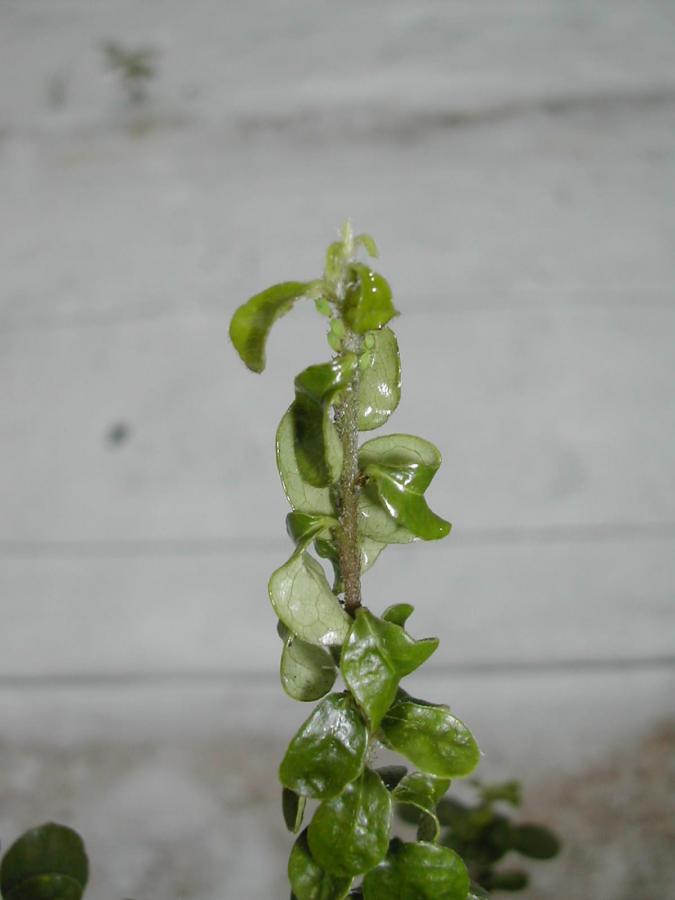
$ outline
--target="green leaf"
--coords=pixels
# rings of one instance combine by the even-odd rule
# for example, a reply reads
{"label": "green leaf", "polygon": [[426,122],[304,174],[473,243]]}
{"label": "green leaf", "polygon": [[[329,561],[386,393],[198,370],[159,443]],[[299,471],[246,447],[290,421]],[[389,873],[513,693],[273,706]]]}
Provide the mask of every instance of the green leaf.
{"label": "green leaf", "polygon": [[358,364],[356,354],[351,353],[341,356],[329,363],[310,366],[298,375],[295,380],[296,397],[291,409],[294,432],[294,448],[298,470],[303,479],[315,487],[325,487],[339,480],[342,464],[342,447],[330,414],[330,407],[337,394],[348,386]]}
{"label": "green leaf", "polygon": [[384,424],[399,404],[401,392],[401,370],[398,345],[395,335],[388,327],[371,333],[373,346],[365,355],[366,365],[361,370],[358,395],[359,403],[359,416],[358,427],[360,431],[372,430]]}
{"label": "green leaf", "polygon": [[481,886],[476,884],[472,882],[470,886],[469,892],[467,900],[490,900],[490,896]]}
{"label": "green leaf", "polygon": [[282,419],[278,428],[276,436],[276,452],[277,464],[285,494],[291,506],[298,511],[317,514],[334,515],[335,510],[328,487],[318,488],[313,486],[302,477],[298,465],[295,452],[295,438],[292,414],[290,408]]}
{"label": "green leaf", "polygon": [[492,874],[488,881],[489,891],[500,891],[517,892],[525,889],[529,882],[529,876],[525,871],[516,869],[508,869]]}
{"label": "green leaf", "polygon": [[460,857],[450,849],[435,844],[422,842],[404,844],[395,841],[384,862],[366,874],[363,883],[364,900],[467,900],[469,881],[467,870]]}
{"label": "green leaf", "polygon": [[411,697],[400,689],[398,697],[384,718],[381,727],[383,741],[389,748],[399,752],[424,772],[444,778],[467,776],[478,764],[480,753],[478,746],[470,731],[461,721],[453,716],[447,706],[430,704]]}
{"label": "green leaf", "polygon": [[358,499],[359,520],[358,525],[360,540],[374,540],[383,545],[390,544],[405,544],[415,540],[415,535],[389,515],[386,509],[382,504],[376,485],[374,482],[364,484]]}
{"label": "green leaf", "polygon": [[[369,538],[362,538],[359,543],[361,563],[361,573],[363,574],[373,566],[386,544],[377,542]],[[339,571],[339,551],[336,543],[330,540],[318,539],[315,543],[315,547],[319,556],[330,560],[333,564],[337,575]]]}
{"label": "green leaf", "polygon": [[302,543],[288,561],[273,573],[269,581],[268,590],[272,605],[278,617],[292,634],[311,644],[341,645],[346,637],[352,621],[331,590],[322,567],[305,551]]}
{"label": "green leaf", "polygon": [[342,651],[341,671],[347,685],[368,718],[373,728],[377,729],[382,719],[394,700],[400,679],[414,671],[428,659],[438,646],[438,640],[433,638],[416,641],[397,625],[380,619],[365,608],[359,608]]}
{"label": "green leaf", "polygon": [[399,783],[392,793],[392,798],[395,802],[415,807],[423,814],[419,826],[425,836],[424,840],[437,841],[440,829],[436,811],[437,803],[450,786],[450,780],[440,778],[420,772],[412,772],[405,776]]}
{"label": "green leaf", "polygon": [[525,824],[511,827],[512,848],[522,855],[535,859],[549,859],[555,857],[560,851],[560,843],[557,837],[552,831],[545,827],[531,824]]}
{"label": "green leaf", "polygon": [[230,337],[243,362],[254,372],[262,372],[265,367],[265,345],[270,330],[275,321],[290,311],[295,301],[304,295],[309,287],[307,282],[285,282],[273,286],[252,297],[235,311],[230,324]]}
{"label": "green leaf", "polygon": [[380,503],[392,519],[416,536],[425,540],[432,540],[444,537],[450,532],[450,523],[433,513],[427,504],[423,494],[440,466],[441,456],[436,447],[429,442],[411,435],[393,435],[370,440],[363,445],[359,454],[359,462],[361,470],[374,488]]}
{"label": "green leaf", "polygon": [[484,803],[490,804],[496,802],[504,802],[518,808],[522,803],[521,786],[519,782],[515,780],[510,780],[502,783],[489,785],[483,785],[480,781],[476,780],[473,784],[477,788]]}
{"label": "green leaf", "polygon": [[375,770],[388,790],[393,790],[406,774],[408,770],[405,766],[392,764],[392,765],[383,766]]}
{"label": "green leaf", "polygon": [[404,627],[408,619],[414,611],[414,606],[406,603],[400,603],[389,606],[382,615],[382,619],[388,622],[391,622],[402,627]]}
{"label": "green leaf", "polygon": [[88,860],[82,839],[76,832],[62,825],[48,823],[28,831],[12,844],[3,857],[0,867],[0,890],[6,900],[78,900],[83,894],[88,878]]}
{"label": "green leaf", "polygon": [[354,243],[355,247],[362,246],[370,257],[376,258],[380,255],[374,238],[370,234],[362,233],[354,237]]}
{"label": "green leaf", "polygon": [[302,640],[290,634],[285,642],[280,662],[280,678],[283,689],[292,699],[304,702],[317,700],[326,695],[334,685],[337,675],[337,670],[331,653],[323,647]]}
{"label": "green leaf", "polygon": [[368,746],[368,733],[360,714],[348,694],[334,693],[322,700],[291,741],[280,767],[280,780],[283,785],[301,795],[325,799],[338,795],[348,783],[357,778],[363,769]]}
{"label": "green leaf", "polygon": [[391,823],[391,798],[379,776],[369,769],[365,769],[361,776],[347,785],[339,796],[324,801],[318,808],[308,830],[308,840],[312,855],[322,868],[336,875],[353,876],[364,872],[376,865],[384,858],[388,848]]}
{"label": "green leaf", "polygon": [[347,896],[352,882],[352,877],[337,877],[326,872],[314,861],[309,848],[307,838],[307,829],[296,840],[289,859],[288,873],[294,896],[298,900],[341,900]]}
{"label": "green leaf", "polygon": [[302,824],[306,802],[306,798],[287,788],[283,788],[282,793],[282,810],[285,823],[288,830],[294,834],[298,832]]}
{"label": "green leaf", "polygon": [[289,537],[298,545],[302,544],[307,545],[313,540],[318,537],[326,538],[330,537],[330,531],[339,524],[335,517],[299,511],[293,511],[286,516],[286,526]]}
{"label": "green leaf", "polygon": [[350,268],[351,282],[348,287],[343,306],[343,315],[349,327],[354,331],[361,334],[382,327],[397,314],[393,305],[391,289],[386,279],[362,263],[354,263]]}
{"label": "green leaf", "polygon": [[481,815],[479,810],[469,807],[455,798],[445,797],[439,801],[436,811],[440,824],[450,828],[452,836],[462,841],[471,841],[475,839],[481,830],[492,818],[494,814],[488,810],[487,819]]}

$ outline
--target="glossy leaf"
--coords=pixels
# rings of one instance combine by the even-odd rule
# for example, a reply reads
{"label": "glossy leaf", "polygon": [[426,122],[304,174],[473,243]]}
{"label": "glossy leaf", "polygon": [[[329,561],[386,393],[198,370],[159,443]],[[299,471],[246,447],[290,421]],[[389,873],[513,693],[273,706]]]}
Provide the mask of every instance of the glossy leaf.
{"label": "glossy leaf", "polygon": [[469,877],[465,866],[460,857],[450,849],[431,843],[422,842],[405,844],[395,841],[384,862],[366,874],[363,883],[364,900],[467,900]]}
{"label": "glossy leaf", "polygon": [[417,537],[427,540],[440,539],[450,532],[450,523],[433,513],[426,502],[424,494],[441,463],[440,452],[429,442],[411,435],[391,435],[366,442],[362,447],[359,454],[360,468],[375,490],[380,503],[395,522],[401,525]]}
{"label": "glossy leaf", "polygon": [[388,622],[391,622],[402,627],[404,627],[408,619],[414,611],[414,606],[406,603],[400,603],[389,606],[382,615],[382,619]]}
{"label": "glossy leaf", "polygon": [[535,859],[545,860],[555,857],[560,851],[560,843],[556,835],[550,829],[536,825],[526,824],[511,827],[511,841],[513,849],[522,855]]}
{"label": "glossy leaf", "polygon": [[361,776],[347,785],[339,795],[322,803],[318,808],[308,830],[308,840],[312,855],[322,868],[337,875],[352,876],[363,873],[379,863],[387,852],[391,822],[391,800],[390,795],[379,776],[369,769],[365,769]]}
{"label": "glossy leaf", "polygon": [[307,836],[307,829],[297,839],[289,857],[288,873],[294,897],[298,900],[341,900],[347,896],[352,882],[352,878],[335,876],[326,872],[314,861],[308,845]]}
{"label": "glossy leaf", "polygon": [[235,311],[230,324],[230,337],[243,362],[254,372],[262,372],[265,367],[265,346],[270,329],[276,320],[290,311],[295,301],[307,293],[308,284],[304,282],[285,282],[273,286],[252,297]]}
{"label": "glossy leaf", "polygon": [[292,699],[304,702],[317,700],[326,695],[334,685],[337,675],[337,670],[331,653],[322,646],[309,643],[289,634],[284,645],[280,666],[280,678],[283,689]]}
{"label": "glossy leaf", "polygon": [[[361,538],[360,543],[361,573],[365,573],[375,563],[386,544],[377,542],[369,538]],[[339,551],[335,542],[322,539],[318,539],[315,543],[315,547],[319,556],[330,560],[333,564],[337,575],[339,571]]]}
{"label": "glossy leaf", "polygon": [[388,790],[392,791],[408,772],[406,766],[392,764],[387,766],[379,767],[376,771],[379,776]]}
{"label": "glossy leaf", "polygon": [[352,280],[346,292],[343,309],[344,318],[351,329],[360,334],[380,328],[388,322],[397,314],[393,305],[391,288],[385,278],[363,264],[356,263],[351,266],[350,273]]}
{"label": "glossy leaf", "polygon": [[419,825],[425,840],[437,841],[439,833],[439,823],[436,813],[436,805],[440,799],[450,786],[450,780],[440,778],[420,772],[412,772],[405,776],[399,783],[392,793],[392,799],[397,803],[411,806],[419,810],[422,815]]}
{"label": "glossy leaf", "polygon": [[82,839],[75,831],[62,825],[47,823],[24,833],[6,852],[0,866],[0,890],[5,900],[78,900],[83,894],[88,878],[88,860]]}
{"label": "glossy leaf", "polygon": [[299,794],[324,799],[334,797],[340,793],[347,784],[359,776],[364,766],[368,744],[368,733],[360,714],[349,695],[336,693],[328,696],[320,703],[301,727],[290,743],[280,767],[280,780],[283,785]]}
{"label": "glossy leaf", "polygon": [[346,637],[352,620],[345,612],[327,582],[323,568],[301,546],[287,562],[273,573],[270,579],[268,589],[270,599],[277,616],[292,634],[311,644],[341,645]]}
{"label": "glossy leaf", "polygon": [[277,464],[285,494],[290,504],[295,510],[308,513],[331,515],[336,514],[328,487],[317,488],[304,479],[300,472],[295,452],[295,435],[291,410],[289,409],[282,419],[278,428],[276,436],[276,452]]}
{"label": "glossy leaf", "polygon": [[306,803],[306,798],[287,788],[283,788],[282,793],[282,810],[285,823],[288,830],[293,833],[297,833],[300,829],[303,820]]}
{"label": "glossy leaf", "polygon": [[424,772],[444,778],[452,778],[468,775],[478,763],[480,754],[478,746],[470,731],[460,720],[453,716],[447,706],[430,704],[413,698],[400,689],[397,699],[384,718],[381,725],[382,739],[387,746],[403,755]]}
{"label": "glossy leaf", "polygon": [[358,394],[359,400],[359,415],[358,426],[361,431],[371,430],[382,426],[399,404],[401,392],[401,368],[397,341],[393,332],[388,328],[384,328],[372,333],[372,348],[366,351],[364,357],[365,362],[361,369]]}
{"label": "glossy leaf", "polygon": [[286,525],[288,536],[297,544],[308,544],[317,537],[329,537],[331,529],[338,526],[338,520],[334,517],[299,511],[293,511],[286,516]]}
{"label": "glossy leaf", "polygon": [[391,516],[383,505],[375,482],[371,482],[364,485],[359,495],[358,502],[359,517],[358,528],[361,540],[374,540],[384,545],[389,544],[404,544],[414,541],[416,536],[412,532]]}
{"label": "glossy leaf", "polygon": [[416,641],[397,625],[380,619],[365,608],[361,608],[357,612],[342,652],[341,671],[347,685],[368,718],[373,728],[376,729],[395,698],[400,679],[409,674],[425,662],[438,647],[438,640],[433,638]]}

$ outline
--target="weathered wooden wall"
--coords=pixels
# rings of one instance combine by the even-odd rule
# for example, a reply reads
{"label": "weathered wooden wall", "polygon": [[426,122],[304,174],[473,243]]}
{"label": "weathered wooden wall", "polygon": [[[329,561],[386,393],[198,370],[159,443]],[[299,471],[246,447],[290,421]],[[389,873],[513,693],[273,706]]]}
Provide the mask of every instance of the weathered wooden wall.
{"label": "weathered wooden wall", "polygon": [[[227,346],[227,319],[240,300],[274,280],[309,277],[320,268],[322,250],[345,214],[377,236],[398,306],[405,395],[390,427],[427,435],[443,449],[445,464],[433,485],[434,506],[455,523],[452,538],[440,546],[391,547],[364,583],[368,601],[376,609],[399,599],[414,602],[418,632],[440,634],[443,643],[419,689],[452,703],[482,740],[485,774],[523,776],[542,791],[632,746],[673,716],[675,494],[673,490],[675,282],[675,16],[669,2],[541,2],[316,4],[256,2],[235,9],[207,1],[124,3],[6,3],[0,11],[0,428],[3,464],[0,470],[0,707],[3,723],[2,839],[38,818],[67,817],[87,831],[98,858],[92,897],[282,897],[285,840],[273,810],[274,761],[304,710],[281,698],[275,680],[277,641],[266,597],[267,575],[289,552],[282,525],[286,509],[274,468],[273,435],[298,369],[321,358],[322,324],[306,309],[281,322],[270,341],[267,374],[254,379]],[[563,858],[555,875],[540,874],[533,898],[574,897],[647,900],[633,885],[619,838],[574,874]],[[125,109],[117,83],[102,69],[98,41],[110,37],[156,45],[161,67],[145,108]],[[54,80],[65,86],[64,103],[55,106]]]}

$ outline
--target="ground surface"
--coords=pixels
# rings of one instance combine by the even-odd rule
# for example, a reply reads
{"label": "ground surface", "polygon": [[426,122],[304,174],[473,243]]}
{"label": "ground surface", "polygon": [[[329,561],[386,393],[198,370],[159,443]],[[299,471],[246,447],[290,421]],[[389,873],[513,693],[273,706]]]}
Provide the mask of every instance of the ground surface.
{"label": "ground surface", "polygon": [[[284,897],[285,835],[279,822],[274,771],[285,742],[306,711],[282,697],[276,684],[277,641],[266,597],[267,576],[289,552],[272,452],[275,424],[291,398],[291,376],[322,356],[321,323],[305,308],[280,324],[269,345],[269,373],[256,380],[240,366],[226,340],[227,318],[242,299],[274,280],[310,277],[344,215],[377,236],[398,306],[405,395],[391,428],[426,435],[442,447],[445,463],[433,485],[434,506],[455,524],[445,545],[390,548],[365,582],[367,601],[377,610],[398,599],[415,602],[418,634],[440,634],[442,645],[418,691],[449,702],[473,726],[484,752],[483,775],[524,777],[531,813],[559,827],[567,849],[557,864],[538,867],[531,899],[662,900],[674,895],[667,853],[675,684],[673,404],[675,317],[675,10],[670,2],[357,2],[210,2],[6,2],[0,7],[0,510],[0,692],[1,738],[0,831],[3,841],[42,818],[61,818],[85,830],[95,863],[91,898],[226,900]],[[159,68],[146,104],[130,109],[117,79],[103,67],[100,43],[110,38],[157,48]]]}

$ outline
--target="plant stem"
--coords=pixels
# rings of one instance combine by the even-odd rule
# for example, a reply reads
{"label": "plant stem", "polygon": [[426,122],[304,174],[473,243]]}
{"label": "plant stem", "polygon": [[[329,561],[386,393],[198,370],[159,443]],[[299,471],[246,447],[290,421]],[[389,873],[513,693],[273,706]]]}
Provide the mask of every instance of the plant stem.
{"label": "plant stem", "polygon": [[[340,405],[336,422],[342,443],[343,453],[343,467],[340,482],[340,529],[338,541],[339,546],[341,575],[344,587],[344,601],[346,611],[353,617],[361,604],[361,558],[358,531],[358,479],[359,475],[358,454],[358,394],[360,371],[358,365],[349,387],[345,392]],[[359,353],[361,349],[361,337],[348,330],[343,343],[345,350]]]}

